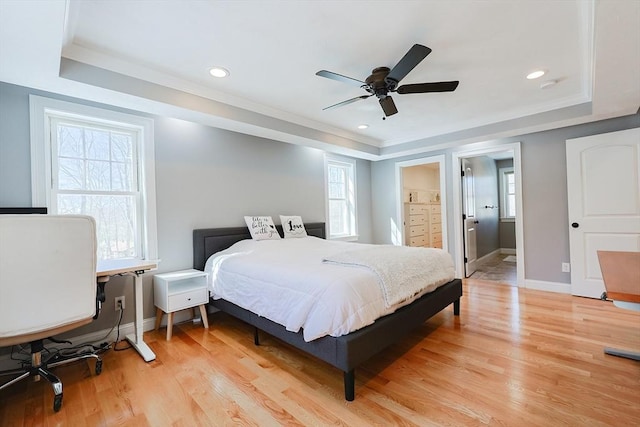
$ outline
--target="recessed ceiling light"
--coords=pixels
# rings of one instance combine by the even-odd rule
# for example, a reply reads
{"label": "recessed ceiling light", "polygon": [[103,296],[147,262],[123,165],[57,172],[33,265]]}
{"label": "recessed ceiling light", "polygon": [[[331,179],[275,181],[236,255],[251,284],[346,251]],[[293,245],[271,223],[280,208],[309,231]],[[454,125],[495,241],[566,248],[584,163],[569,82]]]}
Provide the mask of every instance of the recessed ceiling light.
{"label": "recessed ceiling light", "polygon": [[361,124],[357,126],[359,130],[360,129],[366,129],[370,126],[366,124]]}
{"label": "recessed ceiling light", "polygon": [[537,70],[530,73],[525,77],[530,80],[539,78],[545,74],[545,71],[543,70]]}
{"label": "recessed ceiling light", "polygon": [[220,78],[226,77],[230,74],[229,71],[224,68],[220,67],[214,67],[209,70],[209,71],[212,76]]}

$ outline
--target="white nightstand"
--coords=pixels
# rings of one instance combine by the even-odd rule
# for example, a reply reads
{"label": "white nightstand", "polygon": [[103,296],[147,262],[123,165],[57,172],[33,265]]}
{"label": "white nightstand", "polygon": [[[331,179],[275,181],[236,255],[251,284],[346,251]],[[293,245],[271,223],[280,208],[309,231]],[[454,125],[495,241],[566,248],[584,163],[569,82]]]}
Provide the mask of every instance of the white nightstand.
{"label": "white nightstand", "polygon": [[193,310],[197,305],[199,307],[204,327],[208,329],[208,323],[206,305],[209,299],[209,295],[207,287],[207,273],[197,270],[192,269],[166,273],[158,274],[154,276],[154,303],[157,308],[155,330],[159,329],[163,313],[168,313],[167,324],[167,340],[170,340],[172,335],[173,313],[182,310],[191,308]]}

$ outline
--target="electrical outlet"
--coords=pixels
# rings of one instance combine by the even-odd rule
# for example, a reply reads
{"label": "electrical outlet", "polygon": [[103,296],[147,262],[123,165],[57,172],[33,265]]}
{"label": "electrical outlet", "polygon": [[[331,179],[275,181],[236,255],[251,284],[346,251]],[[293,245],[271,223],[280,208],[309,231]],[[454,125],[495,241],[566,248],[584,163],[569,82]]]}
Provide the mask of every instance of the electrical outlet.
{"label": "electrical outlet", "polygon": [[561,268],[562,268],[562,272],[566,272],[566,273],[570,272],[570,263],[562,263]]}
{"label": "electrical outlet", "polygon": [[117,298],[116,296],[114,300],[115,304],[115,311],[125,310],[125,296],[118,296]]}

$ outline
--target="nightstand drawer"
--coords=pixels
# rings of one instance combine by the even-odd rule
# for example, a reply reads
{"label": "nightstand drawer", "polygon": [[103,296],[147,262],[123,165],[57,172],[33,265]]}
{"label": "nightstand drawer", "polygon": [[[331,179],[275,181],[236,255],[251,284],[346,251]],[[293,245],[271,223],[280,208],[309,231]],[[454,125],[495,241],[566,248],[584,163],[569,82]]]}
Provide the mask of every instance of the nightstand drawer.
{"label": "nightstand drawer", "polygon": [[[156,313],[155,330],[159,329],[164,314],[167,313],[167,340],[171,339],[173,327],[174,313],[181,310],[198,307],[204,328],[208,328],[207,310],[206,308],[209,298],[209,292],[207,284],[207,275],[205,272],[192,269],[154,275],[154,302],[157,308]],[[195,310],[191,310],[195,315]]]}
{"label": "nightstand drawer", "polygon": [[193,307],[199,305],[208,303],[207,288],[202,288],[171,295],[168,298],[168,311],[171,312]]}
{"label": "nightstand drawer", "polygon": [[154,304],[166,313],[168,313],[195,306],[208,303],[207,274],[201,271],[195,270],[183,270],[174,272],[158,274],[154,276]]}

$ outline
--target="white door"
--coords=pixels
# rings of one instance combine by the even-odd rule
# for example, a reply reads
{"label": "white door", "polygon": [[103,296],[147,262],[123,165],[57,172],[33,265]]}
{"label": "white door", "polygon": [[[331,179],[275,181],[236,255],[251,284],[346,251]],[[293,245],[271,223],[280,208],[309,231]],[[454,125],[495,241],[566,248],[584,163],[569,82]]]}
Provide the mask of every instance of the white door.
{"label": "white door", "polygon": [[574,139],[566,141],[567,168],[568,208],[570,230],[571,294],[598,298],[605,291],[596,250],[640,251],[640,128]]}
{"label": "white door", "polygon": [[476,271],[477,251],[477,245],[476,241],[477,227],[478,222],[475,213],[475,185],[473,172],[471,163],[466,159],[462,159],[462,187],[463,205],[464,255],[465,277],[468,277]]}

